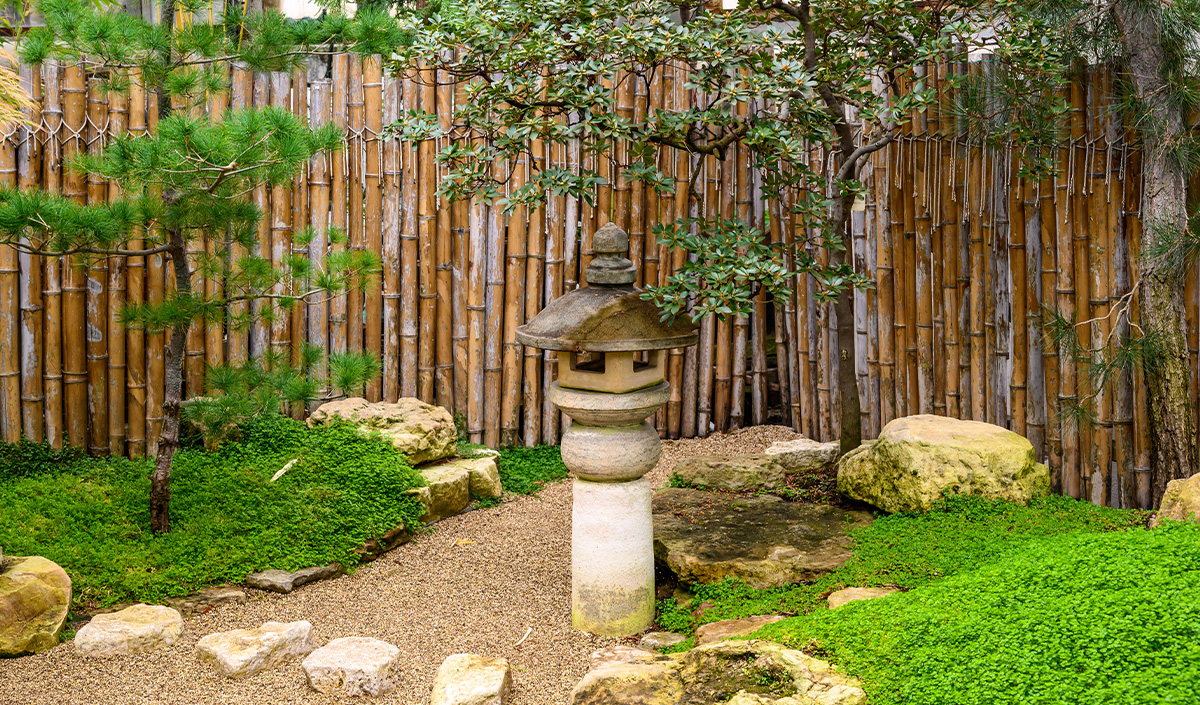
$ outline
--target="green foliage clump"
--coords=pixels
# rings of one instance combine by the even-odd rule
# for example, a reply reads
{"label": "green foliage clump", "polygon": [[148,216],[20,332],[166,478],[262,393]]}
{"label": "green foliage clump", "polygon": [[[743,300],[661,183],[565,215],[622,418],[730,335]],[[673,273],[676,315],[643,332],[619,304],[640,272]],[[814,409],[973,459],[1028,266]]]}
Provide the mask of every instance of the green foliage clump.
{"label": "green foliage clump", "polygon": [[672,598],[658,600],[656,622],[662,630],[687,634],[695,628],[696,621],[691,612],[679,605],[676,599]]}
{"label": "green foliage clump", "polygon": [[513,447],[502,450],[497,462],[502,486],[505,491],[526,495],[536,495],[547,483],[568,477],[569,473],[561,458],[561,454],[558,446],[539,446],[535,447]]}
{"label": "green foliage clump", "polygon": [[80,449],[68,446],[58,449],[45,444],[35,443],[25,438],[15,444],[0,444],[0,481],[27,476],[60,472],[85,458],[84,452]]}
{"label": "green foliage clump", "polygon": [[872,703],[945,705],[1105,703],[1115,705],[1200,702],[1200,525],[1176,524],[1155,531],[1081,532],[1030,541],[997,560],[900,595],[813,613],[767,626],[758,635],[823,654],[863,680]]}
{"label": "green foliage clump", "polygon": [[[301,423],[279,415],[264,415],[249,421],[240,442],[228,444],[213,454],[194,447],[176,454],[171,508],[173,531],[159,536],[151,532],[147,499],[151,461],[79,459],[59,472],[0,477],[0,543],[9,554],[42,555],[64,567],[73,580],[77,610],[126,601],[154,602],[219,582],[240,582],[246,573],[271,568],[290,570],[337,561],[350,566],[359,560],[354,551],[363,541],[402,524],[418,528],[423,509],[418,499],[405,492],[424,483],[399,452],[382,439],[364,437],[348,426],[308,429]],[[271,476],[294,460],[294,464],[274,483]]]}

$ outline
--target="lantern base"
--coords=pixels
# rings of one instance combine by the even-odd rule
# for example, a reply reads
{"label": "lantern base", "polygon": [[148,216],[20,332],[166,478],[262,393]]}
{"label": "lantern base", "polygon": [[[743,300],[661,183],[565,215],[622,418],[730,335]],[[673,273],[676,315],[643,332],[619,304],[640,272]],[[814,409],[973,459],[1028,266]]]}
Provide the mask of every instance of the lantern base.
{"label": "lantern base", "polygon": [[572,556],[572,622],[576,628],[601,636],[627,636],[640,633],[651,627],[654,621],[655,595],[651,490],[647,480],[599,483],[576,479],[574,485]]}

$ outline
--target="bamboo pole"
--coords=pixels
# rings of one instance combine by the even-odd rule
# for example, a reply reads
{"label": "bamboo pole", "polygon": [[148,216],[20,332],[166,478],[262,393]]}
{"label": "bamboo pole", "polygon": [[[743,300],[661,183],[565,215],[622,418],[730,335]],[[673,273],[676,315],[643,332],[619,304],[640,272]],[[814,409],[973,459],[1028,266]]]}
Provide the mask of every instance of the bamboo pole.
{"label": "bamboo pole", "polygon": [[[453,305],[454,295],[454,246],[450,205],[443,199],[436,209],[437,227],[436,255],[437,259],[437,343],[435,373],[435,381],[437,404],[448,409],[456,409],[454,377]],[[439,124],[443,132],[448,134],[452,126],[453,87],[437,85],[435,98]],[[428,76],[436,83],[436,70]],[[441,145],[435,145],[435,153],[440,150]]]}
{"label": "bamboo pole", "polygon": [[[127,333],[121,321],[121,313],[128,297],[128,263],[125,257],[116,256],[108,258],[108,308],[106,315],[108,346],[107,394],[108,402],[107,454],[123,457],[126,453],[127,431],[127,404],[130,413],[139,415],[144,425],[144,409],[132,403],[126,387],[131,381],[128,362],[129,356]],[[114,137],[124,136],[131,126],[130,114],[132,102],[123,93],[113,92],[108,95],[109,134]],[[116,181],[108,184],[108,198],[114,200],[121,196],[121,187]]]}
{"label": "bamboo pole", "polygon": [[[227,344],[227,358],[229,363],[235,365],[245,364],[250,356],[249,307],[246,301],[238,301],[228,305]],[[235,63],[231,70],[230,108],[234,110],[244,110],[253,105],[254,75],[245,65]],[[311,101],[313,113],[309,116],[314,122],[319,119],[322,102],[326,103],[324,110],[328,115],[328,78],[315,87]],[[238,262],[250,254],[244,246],[235,242],[224,255],[230,271],[235,271]],[[321,238],[326,237],[327,220],[319,225],[314,216],[313,226],[319,229]],[[328,204],[328,175],[324,177],[326,193],[326,209]],[[322,245],[314,244],[317,250],[323,253]],[[325,348],[326,342],[320,341],[315,343]],[[133,288],[131,259],[131,293]],[[319,160],[324,167],[324,160]],[[313,171],[318,167],[312,166]]]}
{"label": "bamboo pole", "polygon": [[[564,243],[565,239],[567,198],[551,194],[548,199],[546,209],[545,283],[544,304],[549,303],[564,293],[565,262]],[[542,352],[542,385],[539,391],[542,402],[541,415],[541,441],[550,444],[557,442],[559,435],[559,413],[545,392],[555,379],[557,359],[556,354],[548,350]],[[562,144],[551,143],[549,158],[553,168],[566,168],[566,151]]]}
{"label": "bamboo pole", "polygon": [[[928,111],[922,109],[914,127],[919,139],[913,146],[913,178],[912,183],[913,229],[909,229],[906,221],[906,230],[913,233],[913,251],[915,255],[912,266],[912,290],[914,295],[917,363],[916,368],[917,410],[922,414],[934,413],[933,353],[934,313],[933,299],[935,290],[931,275],[933,219],[929,204],[927,172],[935,167],[929,163],[929,138]],[[915,89],[928,88],[924,67],[918,67]]]}
{"label": "bamboo pole", "polygon": [[[481,408],[484,434],[484,444],[492,448],[500,447],[500,439],[502,368],[502,347],[504,336],[505,242],[503,227],[504,217],[500,205],[494,205],[487,208],[484,237],[486,250],[484,304],[485,327],[483,367],[483,403]],[[496,163],[493,167],[493,176],[499,179],[503,177],[505,167]]]}
{"label": "bamboo pole", "polygon": [[[453,380],[456,409],[461,415],[469,411],[470,385],[469,371],[470,355],[468,336],[469,326],[468,294],[470,235],[470,204],[465,198],[452,203],[453,265],[452,280],[453,284],[452,315],[453,322],[452,337],[454,354]],[[460,83],[455,83],[453,99],[456,111],[466,100],[465,87]],[[454,129],[462,129],[463,125],[456,123]]]}
{"label": "bamboo pole", "polygon": [[[45,423],[44,369],[43,362],[46,356],[44,345],[44,316],[42,294],[42,264],[29,253],[20,253],[17,258],[20,271],[20,359],[21,381],[22,434],[35,443],[43,443]],[[57,135],[46,135],[35,127],[22,126],[21,133],[23,138],[18,148],[17,161],[19,187],[25,192],[42,187],[42,139],[57,139]],[[41,122],[44,108],[41,66],[22,66],[20,70],[21,85],[33,102],[24,112],[32,126]]]}
{"label": "bamboo pole", "polygon": [[[274,269],[279,270],[283,268],[292,248],[292,204],[293,190],[287,186],[277,185],[270,188],[270,260]],[[290,360],[292,347],[292,321],[289,311],[277,307],[272,310],[270,341],[271,349],[283,359]],[[287,73],[275,72],[270,77],[271,104],[278,108],[290,108],[291,78]],[[290,292],[288,285],[280,281],[273,287],[272,294],[282,296]],[[188,352],[189,360],[194,353],[190,343]]]}
{"label": "bamboo pole", "polygon": [[[226,364],[225,335],[225,322],[220,319],[204,322],[197,322],[196,328],[203,332],[204,338],[205,366],[215,368]],[[222,233],[213,232],[205,234],[204,243],[207,257],[215,261],[229,250],[228,238]],[[229,103],[229,95],[220,91],[216,91],[209,95],[207,111],[209,119],[215,123],[222,120]],[[218,300],[224,297],[224,280],[218,273],[205,278],[204,293],[211,300]],[[194,393],[203,394],[208,390],[196,389]],[[295,307],[298,315],[301,311],[301,307]]]}
{"label": "bamboo pole", "polygon": [[[22,429],[20,357],[19,353],[20,295],[20,280],[18,254],[16,248],[4,245],[0,250],[0,337],[0,392],[0,420],[2,427],[2,438],[10,443],[20,440]],[[3,141],[0,145],[0,185],[13,189],[18,185],[17,148],[18,124],[3,125]]]}
{"label": "bamboo pole", "polygon": [[[309,225],[314,231],[309,253],[314,271],[325,270],[325,260],[330,248],[330,213],[331,197],[330,157],[316,154],[310,161],[308,167],[309,201]],[[307,304],[307,339],[310,344],[324,350],[327,357],[331,348],[329,336],[332,301],[318,299]],[[331,123],[332,79],[322,76],[318,76],[309,81],[309,122],[316,129]],[[236,353],[232,342],[236,339],[231,330],[230,360],[245,359]],[[320,391],[323,397],[330,393],[330,386],[326,380]],[[235,87],[234,95],[236,101],[238,92]],[[327,365],[323,364],[322,371],[327,370]]]}
{"label": "bamboo pole", "polygon": [[[402,396],[416,396],[403,389],[401,351],[406,318],[415,316],[416,306],[402,312],[402,282],[406,281],[402,272],[402,244],[404,236],[410,234],[414,209],[401,207],[416,199],[416,187],[408,180],[411,170],[405,168],[410,160],[408,145],[393,138],[384,142],[381,241],[382,293],[382,317],[383,355],[382,359],[383,397],[384,401],[393,401]],[[384,79],[382,98],[383,122],[390,125],[405,111],[414,108],[412,102],[413,87],[408,76],[398,78],[388,75]],[[407,288],[415,290],[409,277]],[[415,383],[415,375],[408,375]]]}
{"label": "bamboo pole", "polygon": [[[1114,254],[1114,234],[1108,221],[1109,211],[1109,199],[1107,157],[1112,145],[1105,140],[1103,154],[1093,147],[1087,175],[1089,190],[1089,247],[1088,256],[1090,283],[1089,297],[1091,326],[1088,335],[1090,349],[1099,350],[1106,345],[1111,330],[1110,319],[1110,303],[1111,259]],[[1113,433],[1113,401],[1108,383],[1103,381],[1094,391],[1095,423],[1091,431],[1089,467],[1091,476],[1089,499],[1096,505],[1109,504]],[[1104,118],[1099,111],[1104,89],[1099,73],[1093,84],[1092,104],[1095,108],[1092,134],[1105,133]],[[1096,354],[1095,362],[1102,362],[1101,354]]]}
{"label": "bamboo pole", "polygon": [[[437,337],[435,332],[437,315],[437,277],[435,247],[437,199],[436,195],[437,177],[435,166],[434,142],[427,138],[419,144],[419,169],[420,191],[417,222],[419,259],[418,264],[419,286],[419,324],[420,332],[417,355],[417,396],[423,400],[432,403],[435,399],[435,373]],[[425,112],[435,112],[437,108],[431,69],[422,69],[420,86],[413,86],[420,91],[421,107]]]}
{"label": "bamboo pole", "polygon": [[[343,235],[348,235],[347,208],[350,173],[348,167],[351,149],[356,145],[349,139],[345,150],[332,156],[330,160],[330,227],[342,231]],[[331,116],[334,123],[344,131],[348,128],[349,94],[348,77],[351,70],[350,55],[337,53],[332,60],[331,99]],[[349,350],[350,324],[349,304],[350,291],[334,295],[329,301],[329,351],[343,354]],[[345,244],[330,245],[332,251],[343,249]]]}
{"label": "bamboo pole", "polygon": [[[157,456],[159,434],[163,420],[165,334],[161,331],[145,333],[147,394],[146,411],[146,452],[149,457]],[[164,255],[160,253],[146,257],[146,300],[151,305],[161,304],[164,299],[165,279]],[[146,124],[148,133],[153,134],[157,128],[159,108],[157,92],[146,92]],[[162,235],[159,231],[151,235]]]}
{"label": "bamboo pole", "polygon": [[[500,429],[498,442],[502,447],[516,446],[518,436],[520,405],[522,394],[522,346],[516,341],[516,328],[525,322],[526,275],[528,228],[528,218],[525,206],[517,206],[508,218],[507,236],[499,235],[498,241],[503,243],[505,253],[503,277],[503,301],[496,303],[502,317],[501,382],[499,417]],[[531,166],[523,155],[514,166],[510,187],[514,190],[523,187]],[[488,416],[497,416],[492,411]]]}
{"label": "bamboo pole", "polygon": [[[106,288],[108,281],[109,263],[107,258],[94,256],[80,259],[81,263],[86,263],[85,287],[86,315],[84,337],[86,341],[88,449],[91,454],[99,456],[108,453],[108,388],[106,377],[108,370],[108,292]],[[107,102],[103,97],[98,77],[89,81],[86,101],[87,118],[85,131],[86,149],[91,155],[99,155],[103,148],[103,137],[107,120]],[[87,175],[87,201],[92,204],[103,204],[108,199],[108,184],[93,172]]]}
{"label": "bamboo pole", "polygon": [[[83,262],[78,256],[65,258],[62,264],[62,302],[64,419],[68,443],[77,447],[84,447],[87,442],[88,380],[87,368],[86,321],[86,275]],[[79,65],[67,65],[64,72],[63,92],[65,138],[63,148],[64,162],[83,151],[83,137],[86,114],[86,92],[83,68]],[[86,202],[86,175],[77,169],[66,169],[63,185],[63,195],[81,204]]]}
{"label": "bamboo pole", "polygon": [[[346,181],[347,185],[347,230],[348,246],[352,249],[365,249],[364,222],[364,175],[365,127],[364,68],[363,63],[358,57],[352,56],[349,63],[345,113],[347,117],[346,127],[348,132]],[[364,325],[365,293],[357,282],[348,289],[346,306],[347,328],[347,350],[352,353],[364,353]],[[335,112],[337,107],[335,98]]]}
{"label": "bamboo pole", "polygon": [[[542,307],[543,283],[545,272],[546,221],[548,209],[539,207],[530,213],[525,270],[525,320],[530,320],[539,313]],[[523,415],[522,438],[524,445],[531,447],[539,445],[541,440],[542,355],[538,349],[526,346],[523,350]],[[537,171],[545,170],[545,144],[541,139],[534,139],[531,144],[531,158]]]}
{"label": "bamboo pole", "polygon": [[[364,140],[365,157],[364,172],[365,204],[365,231],[362,243],[368,252],[379,253],[382,248],[382,225],[381,221],[382,201],[382,66],[379,56],[364,57],[362,62],[366,136]],[[378,359],[382,358],[382,312],[379,275],[371,275],[371,280],[362,293],[365,302],[363,334],[364,338],[363,350]],[[379,401],[382,397],[382,379],[376,378],[366,384],[366,398],[371,401]]]}

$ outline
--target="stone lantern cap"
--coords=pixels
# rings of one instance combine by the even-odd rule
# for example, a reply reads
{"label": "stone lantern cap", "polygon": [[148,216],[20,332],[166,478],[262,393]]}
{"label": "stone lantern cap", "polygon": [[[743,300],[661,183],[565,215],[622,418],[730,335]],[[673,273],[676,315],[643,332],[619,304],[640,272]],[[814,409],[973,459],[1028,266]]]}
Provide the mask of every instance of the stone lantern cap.
{"label": "stone lantern cap", "polygon": [[595,256],[586,269],[584,278],[588,285],[570,292],[552,302],[535,317],[516,331],[517,340],[522,344],[541,349],[582,352],[625,352],[687,347],[699,342],[696,325],[681,318],[669,324],[662,321],[657,307],[641,298],[642,290],[634,286],[637,271],[626,256],[629,248],[629,235],[611,222],[596,232],[593,241]]}

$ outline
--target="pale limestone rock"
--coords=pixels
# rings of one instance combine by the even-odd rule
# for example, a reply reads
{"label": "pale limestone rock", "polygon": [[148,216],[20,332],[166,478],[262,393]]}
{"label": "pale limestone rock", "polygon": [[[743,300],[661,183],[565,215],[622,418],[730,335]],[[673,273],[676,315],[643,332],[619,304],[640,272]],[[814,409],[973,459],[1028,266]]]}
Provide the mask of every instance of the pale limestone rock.
{"label": "pale limestone rock", "polygon": [[728,458],[713,456],[697,456],[683,459],[676,464],[672,472],[688,484],[703,488],[735,491],[760,489],[775,490],[785,487],[786,479],[785,469],[773,459],[765,456],[741,456]]}
{"label": "pale limestone rock", "polygon": [[472,654],[455,654],[444,660],[437,673],[433,685],[430,705],[502,705],[506,700],[511,688],[511,676],[508,661],[503,658],[493,658]]}
{"label": "pale limestone rock", "polygon": [[83,656],[106,657],[148,651],[175,643],[183,634],[183,621],[180,612],[167,606],[136,604],[119,611],[97,615],[77,632],[74,642],[76,652]]}
{"label": "pale limestone rock", "polygon": [[333,563],[328,565],[311,567],[292,572],[273,569],[249,574],[245,578],[245,586],[252,588],[282,593],[289,593],[301,586],[313,582],[335,578],[345,573],[344,567],[339,563]]}
{"label": "pale limestone rock", "polygon": [[340,419],[355,422],[363,432],[377,431],[407,457],[413,466],[452,456],[457,448],[457,432],[451,414],[443,408],[431,405],[414,398],[401,398],[395,403],[379,402],[373,403],[358,397],[327,402],[315,410],[308,420],[309,426],[326,425]]}
{"label": "pale limestone rock", "polygon": [[[571,693],[570,705],[616,705],[622,703],[645,705],[679,705],[683,703],[708,703],[729,702],[744,705],[865,705],[865,694],[857,680],[840,673],[828,663],[771,642],[755,641],[730,641],[698,647],[681,654],[665,656],[645,652],[629,661],[600,660]],[[764,682],[763,674],[773,677]]]}
{"label": "pale limestone rock", "polygon": [[429,511],[425,520],[431,522],[460,513],[470,502],[470,472],[465,468],[455,464],[438,463],[421,467],[419,471],[425,480],[430,498]]}
{"label": "pale limestone rock", "polygon": [[399,658],[399,649],[391,644],[368,637],[347,637],[334,640],[309,654],[302,663],[309,684],[314,690],[326,694],[338,694],[343,696],[380,695],[391,689],[393,685],[391,677]]}
{"label": "pale limestone rock", "polygon": [[197,655],[200,660],[213,666],[221,675],[232,678],[247,677],[279,665],[292,658],[304,655],[312,651],[310,622],[299,621],[290,623],[268,622],[255,629],[241,629],[207,635],[196,644]]}
{"label": "pale limestone rock", "polygon": [[749,496],[725,495],[689,489],[668,488],[655,491],[653,499],[654,555],[685,583],[714,583],[728,577],[740,579],[759,589],[812,580],[840,567],[852,556],[853,543],[849,531],[872,522],[872,513],[783,500],[771,495]]}
{"label": "pale limestone rock", "polygon": [[824,443],[805,438],[798,438],[793,440],[774,442],[765,452],[765,456],[777,462],[788,474],[808,472],[819,470],[836,462],[840,451],[840,444],[837,440]]}
{"label": "pale limestone rock", "polygon": [[898,593],[900,589],[889,587],[849,587],[831,593],[827,599],[829,609],[833,609],[851,602],[872,599]]}
{"label": "pale limestone rock", "polygon": [[65,571],[52,561],[38,556],[21,558],[9,556],[7,562],[0,560],[0,657],[44,651],[58,645],[60,633],[66,621],[72,597],[72,583]]}
{"label": "pale limestone rock", "polygon": [[474,458],[466,458],[456,461],[467,466],[470,475],[469,482],[469,490],[472,497],[487,498],[499,498],[503,492],[495,457],[491,455]]}
{"label": "pale limestone rock", "polygon": [[896,419],[886,425],[877,440],[852,451],[840,460],[838,472],[838,489],[847,496],[873,505],[888,512],[927,512],[944,492],[1027,503],[1030,499],[1048,494],[1050,489],[1049,472],[1046,466],[1037,462],[1031,442],[1019,435],[995,425],[931,415],[919,415]]}
{"label": "pale limestone rock", "polygon": [[662,661],[667,657],[645,649],[632,647],[622,644],[615,644],[593,652],[590,658],[590,666],[593,670],[605,665],[616,663],[634,663]]}
{"label": "pale limestone rock", "polygon": [[1159,510],[1151,522],[1152,527],[1160,526],[1164,519],[1178,521],[1200,521],[1200,473],[1185,479],[1179,479],[1173,480],[1168,483],[1164,492]]}
{"label": "pale limestone rock", "polygon": [[639,642],[639,647],[648,650],[657,650],[678,644],[684,642],[687,638],[685,635],[672,632],[658,631],[645,634]]}
{"label": "pale limestone rock", "polygon": [[746,636],[766,625],[785,619],[785,617],[776,615],[764,615],[737,619],[723,620],[702,625],[698,627],[695,634],[696,644],[700,646],[719,642],[734,637]]}

